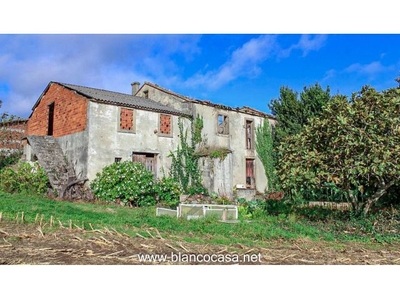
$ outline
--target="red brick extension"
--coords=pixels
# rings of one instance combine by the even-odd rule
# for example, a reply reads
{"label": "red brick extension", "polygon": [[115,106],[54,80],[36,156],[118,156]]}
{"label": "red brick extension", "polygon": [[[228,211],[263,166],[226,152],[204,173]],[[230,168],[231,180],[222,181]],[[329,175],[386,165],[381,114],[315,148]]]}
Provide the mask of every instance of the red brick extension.
{"label": "red brick extension", "polygon": [[58,137],[84,131],[86,127],[87,117],[87,110],[88,100],[84,97],[56,83],[51,83],[49,87],[40,100],[32,115],[28,121],[27,131],[27,135],[39,135],[41,136],[48,135],[49,111],[49,105],[54,103],[54,111],[53,134],[54,137]]}

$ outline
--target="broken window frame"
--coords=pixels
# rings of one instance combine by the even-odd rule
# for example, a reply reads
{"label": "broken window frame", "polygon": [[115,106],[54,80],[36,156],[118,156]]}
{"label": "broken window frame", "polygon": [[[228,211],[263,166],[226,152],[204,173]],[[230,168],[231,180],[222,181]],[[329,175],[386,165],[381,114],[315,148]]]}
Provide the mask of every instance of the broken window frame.
{"label": "broken window frame", "polygon": [[254,123],[254,119],[245,119],[245,146],[247,150],[254,150],[255,148],[255,136]]}
{"label": "broken window frame", "polygon": [[223,135],[225,136],[229,135],[229,116],[226,114],[222,113],[218,113],[217,116],[217,120],[216,118],[217,124],[216,128],[218,136],[219,135]]}
{"label": "broken window frame", "polygon": [[[169,114],[161,113],[160,112],[159,116],[158,136],[165,137],[172,137],[173,135],[173,116]],[[162,116],[169,117],[169,133],[166,133],[162,132]]]}
{"label": "broken window frame", "polygon": [[157,153],[143,152],[132,152],[132,162],[138,162],[144,164],[147,170],[151,171],[154,175],[156,179],[157,175]]}
{"label": "broken window frame", "polygon": [[[118,132],[131,133],[136,133],[136,112],[134,109],[126,107],[119,107],[118,110],[118,119],[117,117],[118,122],[117,124],[118,128]],[[122,122],[122,116],[123,110],[127,110],[131,112],[132,114],[132,124],[131,129],[129,129],[121,128]]]}

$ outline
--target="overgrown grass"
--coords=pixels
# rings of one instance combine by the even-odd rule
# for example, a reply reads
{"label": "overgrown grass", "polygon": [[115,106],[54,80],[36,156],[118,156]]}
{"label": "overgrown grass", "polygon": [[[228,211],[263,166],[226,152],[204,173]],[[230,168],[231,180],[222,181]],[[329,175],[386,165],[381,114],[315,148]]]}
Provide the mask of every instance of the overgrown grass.
{"label": "overgrown grass", "polygon": [[248,222],[241,222],[233,224],[222,223],[213,218],[207,218],[195,220],[178,219],[166,216],[156,217],[154,207],[131,208],[105,203],[76,203],[52,200],[39,197],[17,195],[0,192],[0,211],[3,219],[14,220],[24,212],[24,223],[38,223],[40,219],[49,226],[51,216],[54,222],[53,228],[45,226],[47,231],[59,227],[59,221],[65,227],[69,226],[70,219],[74,226],[82,226],[86,229],[107,227],[133,236],[138,233],[144,236],[149,236],[147,231],[155,228],[163,235],[191,242],[228,245],[237,243],[252,246],[262,245],[272,239],[282,239],[286,240],[299,239],[334,241],[342,242],[349,241],[370,243],[375,241],[389,243],[400,243],[399,226],[398,220],[392,219],[392,226],[387,227],[387,218],[376,219],[350,219],[330,218],[310,220],[300,215],[263,216]]}

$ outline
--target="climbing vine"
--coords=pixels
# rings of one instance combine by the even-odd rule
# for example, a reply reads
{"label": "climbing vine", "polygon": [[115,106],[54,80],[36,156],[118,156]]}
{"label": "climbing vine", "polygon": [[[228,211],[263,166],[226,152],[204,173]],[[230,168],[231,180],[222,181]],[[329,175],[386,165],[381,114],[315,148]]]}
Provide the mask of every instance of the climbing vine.
{"label": "climbing vine", "polygon": [[198,116],[192,121],[191,128],[191,137],[188,141],[188,131],[183,129],[183,121],[179,117],[178,124],[180,135],[180,144],[175,152],[171,152],[169,156],[172,158],[172,163],[170,171],[170,176],[180,182],[186,194],[196,194],[204,192],[206,191],[201,182],[201,173],[199,167],[199,158],[195,153],[196,146],[202,142],[201,132],[203,128],[203,121],[202,117]]}

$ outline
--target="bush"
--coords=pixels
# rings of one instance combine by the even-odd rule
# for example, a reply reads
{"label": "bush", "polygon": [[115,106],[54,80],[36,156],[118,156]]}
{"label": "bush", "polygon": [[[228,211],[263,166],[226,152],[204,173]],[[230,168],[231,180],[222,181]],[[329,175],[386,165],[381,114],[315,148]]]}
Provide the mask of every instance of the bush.
{"label": "bush", "polygon": [[142,206],[155,205],[156,201],[155,196],[155,186],[153,173],[147,170],[143,164],[139,163],[133,163],[129,161],[123,161],[125,162],[114,163],[103,168],[102,173],[97,173],[95,178],[90,185],[91,188],[94,195],[99,199],[107,201],[121,203],[136,206]]}
{"label": "bush", "polygon": [[164,177],[158,181],[155,186],[155,190],[158,196],[158,200],[160,203],[165,205],[171,208],[176,208],[178,205],[180,201],[180,196],[183,192],[183,189],[181,185],[178,181],[171,177]]}
{"label": "bush", "polygon": [[239,198],[238,200],[237,198],[238,206],[238,211],[240,216],[246,219],[254,219],[266,216],[265,211],[265,201],[258,199],[249,200],[249,201],[243,198]]}
{"label": "bush", "polygon": [[6,151],[2,150],[0,150],[0,170],[4,168],[12,165],[16,163],[20,160],[22,153],[22,151],[20,150],[10,153]]}
{"label": "bush", "polygon": [[0,170],[0,189],[5,192],[12,193],[22,193],[29,194],[42,195],[46,194],[50,186],[48,177],[43,168],[41,168],[37,162],[32,164],[24,162],[21,162],[12,167],[7,167]]}

